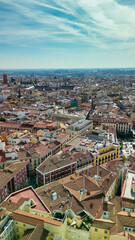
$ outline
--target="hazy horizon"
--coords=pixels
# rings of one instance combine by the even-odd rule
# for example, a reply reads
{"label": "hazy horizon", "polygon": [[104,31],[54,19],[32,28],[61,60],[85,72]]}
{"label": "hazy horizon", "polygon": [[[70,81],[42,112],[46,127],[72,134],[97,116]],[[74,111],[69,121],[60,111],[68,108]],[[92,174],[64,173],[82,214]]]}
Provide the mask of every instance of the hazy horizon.
{"label": "hazy horizon", "polygon": [[115,69],[118,70],[125,70],[123,69],[127,70],[129,69],[130,70],[135,70],[135,67],[100,67],[94,68],[90,67],[88,68],[84,68],[78,67],[74,68],[70,67],[72,68],[64,68],[58,67],[60,68],[0,68],[0,71],[7,70],[16,70],[14,71],[19,70],[27,70],[25,71],[30,70],[112,70],[110,69],[115,70]]}

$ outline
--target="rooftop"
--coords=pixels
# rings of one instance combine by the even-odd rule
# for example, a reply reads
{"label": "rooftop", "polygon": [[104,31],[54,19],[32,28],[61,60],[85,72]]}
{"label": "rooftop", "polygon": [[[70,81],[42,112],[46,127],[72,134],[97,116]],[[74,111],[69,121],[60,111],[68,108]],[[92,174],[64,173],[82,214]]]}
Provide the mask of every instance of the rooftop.
{"label": "rooftop", "polygon": [[64,186],[76,197],[79,201],[83,201],[96,195],[102,193],[100,189],[100,188],[95,180],[89,177],[89,178],[85,176],[79,176],[75,178],[73,177],[71,177],[69,182],[65,183]]}
{"label": "rooftop", "polygon": [[40,226],[44,226],[44,223],[46,223],[57,226],[58,227],[59,227],[63,224],[61,223],[63,222],[55,220],[51,218],[44,217],[37,215],[27,212],[21,211],[23,210],[17,209],[19,210],[15,210],[13,213],[13,218],[14,220],[29,224],[30,223],[31,225],[35,225],[35,227],[38,223]]}
{"label": "rooftop", "polygon": [[[36,189],[37,194],[38,194],[45,203],[52,213],[55,210],[60,210],[60,204],[63,203],[63,205],[61,205],[63,210],[67,210],[65,209],[70,208],[70,204],[71,204],[68,197],[69,197],[69,195],[68,191],[64,191],[63,189],[63,185],[57,181],[58,182],[54,182],[48,185],[45,185]],[[54,191],[57,195],[57,196],[54,201],[52,198],[52,194]]]}
{"label": "rooftop", "polygon": [[85,137],[78,136],[74,138],[69,142],[68,141],[68,145],[74,146],[79,148],[80,146],[80,148],[84,147],[88,149],[92,149],[95,143],[95,140],[89,140],[89,139]]}
{"label": "rooftop", "polygon": [[[55,210],[62,210],[63,212],[70,208],[77,214],[85,209],[87,211],[93,216],[96,216],[96,214],[98,210],[102,204],[103,198],[101,192],[96,184],[95,180],[91,179],[91,183],[89,184],[87,180],[86,183],[85,189],[88,190],[92,190],[91,193],[88,191],[83,194],[83,195],[77,192],[83,188],[83,177],[79,175],[79,179],[76,180],[76,185],[74,182],[75,180],[69,178],[67,181],[63,182],[62,179],[56,182],[45,185],[41,187],[36,189],[37,192],[48,207],[52,213]],[[54,200],[52,200],[51,196],[54,191],[57,193],[58,197]],[[93,186],[96,185],[96,187],[95,192]],[[94,196],[94,192],[95,194],[97,196]]]}
{"label": "rooftop", "polygon": [[6,167],[4,170],[0,170],[0,188],[1,188],[11,180],[21,169],[29,163],[29,161],[24,161],[22,162],[15,162]]}
{"label": "rooftop", "polygon": [[56,141],[51,143],[50,144],[49,141],[47,145],[41,143],[36,146],[35,147],[37,153],[40,154],[41,158],[43,156],[52,150],[56,148],[54,147],[56,147],[60,144]]}
{"label": "rooftop", "polygon": [[120,195],[124,198],[131,199],[135,199],[135,193],[131,191],[132,184],[132,180],[135,179],[135,171],[128,170],[125,182],[124,183],[123,190],[122,191],[122,195]]}
{"label": "rooftop", "polygon": [[46,173],[52,171],[56,169],[61,168],[65,166],[73,163],[77,163],[77,160],[80,159],[84,160],[92,157],[92,155],[90,153],[80,152],[73,149],[74,150],[70,151],[66,150],[59,154],[59,153],[53,156],[51,156],[38,167],[37,170],[41,171],[42,173]]}
{"label": "rooftop", "polygon": [[78,131],[84,128],[93,122],[89,121],[91,120],[87,120],[83,119],[84,120],[79,120],[79,121],[75,123],[70,126],[70,129],[77,130]]}
{"label": "rooftop", "polygon": [[46,230],[45,230],[43,226],[37,225],[33,231],[31,235],[28,240],[35,240],[40,239],[41,240],[46,239],[47,236],[49,232]]}
{"label": "rooftop", "polygon": [[45,205],[37,194],[31,186],[26,188],[25,188],[14,193],[9,196],[6,200],[6,201],[10,201],[9,200],[17,204],[18,202],[21,198],[32,199],[35,203],[35,205],[31,207],[34,209],[46,212],[49,212],[48,208]]}

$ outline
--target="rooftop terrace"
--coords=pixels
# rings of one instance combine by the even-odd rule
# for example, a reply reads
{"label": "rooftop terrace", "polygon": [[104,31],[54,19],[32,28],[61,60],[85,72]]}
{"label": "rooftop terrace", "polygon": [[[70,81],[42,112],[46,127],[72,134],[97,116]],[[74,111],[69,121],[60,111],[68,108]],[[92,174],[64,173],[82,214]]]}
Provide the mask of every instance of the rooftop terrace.
{"label": "rooftop terrace", "polygon": [[126,179],[124,183],[122,194],[122,197],[130,199],[135,199],[135,193],[131,191],[132,180],[135,179],[135,171],[130,171],[132,170],[128,171]]}
{"label": "rooftop terrace", "polygon": [[35,203],[35,205],[31,208],[38,210],[46,212],[50,212],[49,211],[45,205],[37,194],[32,187],[28,187],[28,188],[23,189],[14,193],[9,196],[7,200],[9,200],[15,203],[16,203],[22,198],[32,199]]}

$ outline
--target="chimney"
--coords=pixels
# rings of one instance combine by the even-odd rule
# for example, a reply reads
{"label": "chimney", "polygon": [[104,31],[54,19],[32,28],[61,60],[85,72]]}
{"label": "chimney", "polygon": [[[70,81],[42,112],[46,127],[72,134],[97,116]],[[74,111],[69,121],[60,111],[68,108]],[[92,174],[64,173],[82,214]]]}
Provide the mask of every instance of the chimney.
{"label": "chimney", "polygon": [[128,212],[128,217],[131,217],[131,212]]}
{"label": "chimney", "polygon": [[93,206],[93,202],[90,203],[90,208],[94,207]]}

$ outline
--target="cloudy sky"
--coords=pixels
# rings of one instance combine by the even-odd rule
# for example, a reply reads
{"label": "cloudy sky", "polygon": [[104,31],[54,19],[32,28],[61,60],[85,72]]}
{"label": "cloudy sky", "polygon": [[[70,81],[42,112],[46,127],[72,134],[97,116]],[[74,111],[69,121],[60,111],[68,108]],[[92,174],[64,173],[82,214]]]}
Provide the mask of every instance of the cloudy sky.
{"label": "cloudy sky", "polygon": [[121,67],[135,67],[135,0],[0,0],[0,69],[5,68],[98,68]]}

